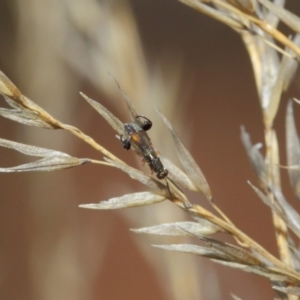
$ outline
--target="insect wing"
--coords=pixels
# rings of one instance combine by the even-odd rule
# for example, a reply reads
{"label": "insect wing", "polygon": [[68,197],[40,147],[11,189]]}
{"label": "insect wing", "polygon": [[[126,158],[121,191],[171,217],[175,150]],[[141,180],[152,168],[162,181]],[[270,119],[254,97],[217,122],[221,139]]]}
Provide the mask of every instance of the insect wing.
{"label": "insect wing", "polygon": [[126,139],[129,141],[133,149],[142,156],[150,150],[152,146],[150,139],[147,134],[137,123],[133,122],[132,123],[128,123],[124,124],[124,130]]}
{"label": "insect wing", "polygon": [[[132,121],[136,121],[136,118],[138,115],[136,111],[132,101],[125,91],[122,88],[118,82],[112,74],[108,73],[112,78],[115,82],[122,95],[129,110],[131,118]],[[138,124],[142,125],[140,124],[142,124],[138,119]]]}
{"label": "insect wing", "polygon": [[150,152],[153,148],[151,141],[146,132],[142,130],[132,134],[131,137],[131,143],[135,145],[136,145],[137,149],[138,147],[140,151],[143,155],[145,155]]}

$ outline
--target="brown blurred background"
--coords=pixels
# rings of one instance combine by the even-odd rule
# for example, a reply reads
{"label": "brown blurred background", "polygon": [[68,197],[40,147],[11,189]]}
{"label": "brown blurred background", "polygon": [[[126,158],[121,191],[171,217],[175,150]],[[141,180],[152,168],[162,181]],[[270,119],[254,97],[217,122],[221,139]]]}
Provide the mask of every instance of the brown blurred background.
{"label": "brown blurred background", "polygon": [[[240,126],[244,124],[254,143],[263,142],[263,126],[250,62],[239,35],[223,25],[200,14],[174,0],[131,1],[61,0],[18,0],[14,1],[2,0],[0,4],[0,68],[19,88],[23,93],[63,122],[76,126],[128,163],[149,172],[148,168],[142,166],[133,153],[124,151],[111,128],[77,93],[82,91],[105,106],[125,122],[130,119],[116,86],[106,72],[112,73],[134,101],[139,112],[148,116],[155,123],[150,133],[155,145],[163,155],[177,162],[175,151],[167,131],[154,110],[156,104],[169,117],[175,128],[198,162],[210,185],[216,202],[237,226],[272,253],[277,254],[270,212],[251,191],[246,181],[257,183],[240,140]],[[69,170],[49,173],[0,174],[1,199],[0,222],[0,299],[110,300],[149,299],[230,299],[230,292],[244,299],[273,299],[274,295],[267,280],[260,277],[217,265],[205,259],[186,254],[170,253],[151,247],[151,244],[198,242],[181,238],[152,237],[134,234],[128,229],[187,219],[178,208],[169,203],[120,211],[96,211],[77,208],[79,204],[92,203],[146,189],[116,169],[94,165],[86,165]],[[102,158],[102,154],[98,153],[67,133],[23,126],[0,118],[0,137],[7,139],[65,152],[77,157]],[[286,101],[290,96],[299,97],[299,84],[294,84],[282,102],[276,124],[283,165],[285,161],[284,120]],[[28,162],[32,159],[10,150],[0,149],[0,167],[8,167]],[[187,193],[192,201],[208,206],[199,195]],[[290,196],[287,174],[283,171],[282,176],[285,192]],[[300,5],[295,1],[287,7],[295,13],[300,13]],[[291,196],[290,202],[298,209],[299,205]],[[295,109],[299,119],[299,109]]]}

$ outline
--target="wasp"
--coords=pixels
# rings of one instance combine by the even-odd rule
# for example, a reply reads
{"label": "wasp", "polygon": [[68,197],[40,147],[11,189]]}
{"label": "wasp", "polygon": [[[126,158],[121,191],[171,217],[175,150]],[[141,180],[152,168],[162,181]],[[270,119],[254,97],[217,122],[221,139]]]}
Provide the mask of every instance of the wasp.
{"label": "wasp", "polygon": [[183,193],[179,187],[168,177],[169,172],[164,166],[159,157],[159,153],[155,150],[149,137],[147,131],[152,128],[152,123],[149,119],[142,115],[137,114],[131,100],[126,93],[121,87],[114,77],[111,75],[120,90],[130,112],[132,122],[123,124],[124,128],[123,132],[125,134],[120,136],[120,140],[124,148],[124,149],[128,150],[132,147],[142,158],[143,165],[145,162],[150,166],[151,171],[155,173],[157,178],[161,180],[164,179],[166,180],[166,185],[170,195],[170,199],[174,199],[170,190],[168,180],[179,190]]}
{"label": "wasp", "polygon": [[[136,121],[134,122],[124,124],[124,130],[127,137],[121,136],[120,139],[124,149],[129,150],[132,146],[136,152],[140,154],[143,158],[143,162],[145,162],[150,166],[151,171],[155,173],[158,179],[166,179],[168,175],[168,171],[163,165],[159,157],[158,153],[153,146],[151,140],[146,132],[152,127],[152,123],[149,119],[144,116],[140,115],[135,116]],[[143,123],[140,118],[144,119]]]}

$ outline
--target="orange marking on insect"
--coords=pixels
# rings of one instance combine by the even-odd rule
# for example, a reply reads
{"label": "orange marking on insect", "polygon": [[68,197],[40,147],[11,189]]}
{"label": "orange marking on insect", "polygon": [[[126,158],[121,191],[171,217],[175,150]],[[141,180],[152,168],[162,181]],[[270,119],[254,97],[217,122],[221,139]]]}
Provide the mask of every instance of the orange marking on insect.
{"label": "orange marking on insect", "polygon": [[138,144],[140,143],[140,139],[138,135],[139,134],[133,133],[130,138],[132,141]]}

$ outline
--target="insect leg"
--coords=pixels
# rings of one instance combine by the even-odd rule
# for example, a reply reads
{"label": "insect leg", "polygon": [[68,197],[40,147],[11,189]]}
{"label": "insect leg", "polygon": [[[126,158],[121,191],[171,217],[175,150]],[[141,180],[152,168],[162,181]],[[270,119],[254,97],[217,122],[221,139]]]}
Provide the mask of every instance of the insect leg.
{"label": "insect leg", "polygon": [[121,134],[120,139],[120,140],[124,148],[124,149],[129,150],[131,146],[131,144],[128,138],[124,138]]}

